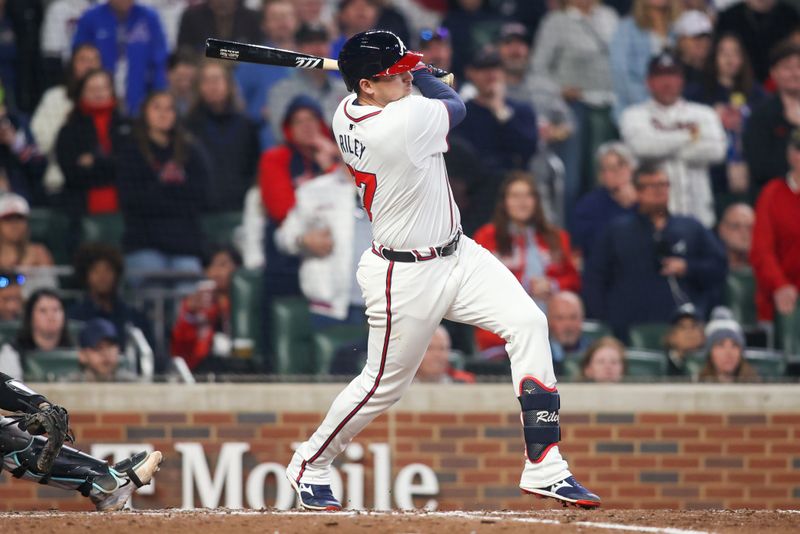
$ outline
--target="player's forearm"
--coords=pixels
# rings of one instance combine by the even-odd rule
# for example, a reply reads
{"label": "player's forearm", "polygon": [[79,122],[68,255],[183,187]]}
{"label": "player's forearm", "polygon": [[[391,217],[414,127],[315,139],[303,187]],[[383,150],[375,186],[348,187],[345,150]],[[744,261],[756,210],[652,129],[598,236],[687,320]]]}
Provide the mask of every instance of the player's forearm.
{"label": "player's forearm", "polygon": [[442,82],[425,69],[421,69],[413,73],[414,78],[413,83],[426,98],[434,99],[442,101],[446,108],[450,119],[450,127],[451,129],[460,123],[466,117],[466,108],[464,103],[456,91],[446,84]]}
{"label": "player's forearm", "polygon": [[19,381],[7,375],[0,373],[0,409],[17,412],[33,413],[38,411],[38,406],[47,401],[45,397],[31,390]]}

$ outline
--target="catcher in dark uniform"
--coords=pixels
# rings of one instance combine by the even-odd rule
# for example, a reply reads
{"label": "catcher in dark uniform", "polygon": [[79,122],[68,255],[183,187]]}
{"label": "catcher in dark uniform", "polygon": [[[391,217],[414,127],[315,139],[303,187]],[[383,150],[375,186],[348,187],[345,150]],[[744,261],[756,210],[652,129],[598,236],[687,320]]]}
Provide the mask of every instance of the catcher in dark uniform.
{"label": "catcher in dark uniform", "polygon": [[65,489],[78,491],[91,500],[100,511],[123,509],[134,490],[149,483],[161,463],[162,455],[157,451],[149,453],[144,451],[113,465],[63,444],[74,441],[69,426],[69,416],[66,409],[54,404],[19,381],[0,372],[0,409],[14,413],[7,416],[0,415],[0,472],[4,469],[10,472],[12,476]]}

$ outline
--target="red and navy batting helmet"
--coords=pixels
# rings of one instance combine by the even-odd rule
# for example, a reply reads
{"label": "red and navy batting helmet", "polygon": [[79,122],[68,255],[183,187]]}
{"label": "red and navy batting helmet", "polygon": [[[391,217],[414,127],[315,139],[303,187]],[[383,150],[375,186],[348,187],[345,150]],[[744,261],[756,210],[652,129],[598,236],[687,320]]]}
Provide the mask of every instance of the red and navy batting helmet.
{"label": "red and navy batting helmet", "polygon": [[346,41],[338,57],[338,65],[346,85],[349,91],[354,91],[361,79],[368,79],[373,77],[394,75],[411,70],[423,57],[421,53],[408,50],[400,38],[392,32],[384,30],[371,30],[366,32],[358,33]]}

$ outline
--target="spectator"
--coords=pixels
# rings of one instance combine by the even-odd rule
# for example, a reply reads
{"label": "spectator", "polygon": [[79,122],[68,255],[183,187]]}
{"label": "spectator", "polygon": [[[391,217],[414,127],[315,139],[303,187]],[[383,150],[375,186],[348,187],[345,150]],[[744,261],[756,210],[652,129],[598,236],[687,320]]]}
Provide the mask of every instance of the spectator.
{"label": "spectator", "polygon": [[[286,141],[281,145],[272,148],[262,153],[259,165],[259,186],[268,221],[264,236],[264,247],[267,260],[264,275],[264,301],[269,302],[272,297],[282,295],[301,295],[298,276],[300,264],[299,258],[281,253],[275,242],[275,231],[295,204],[295,189],[303,183],[327,172],[332,172],[339,163],[340,154],[316,102],[303,94],[295,98],[285,114],[283,122]],[[263,319],[269,324],[269,312]]]}
{"label": "spectator", "polygon": [[630,106],[646,101],[649,96],[646,82],[649,60],[672,46],[670,29],[682,10],[680,0],[634,0],[632,13],[620,22],[610,44],[610,58],[614,91],[616,96],[614,115],[618,120],[624,110]]}
{"label": "spectator", "polygon": [[575,247],[582,254],[584,263],[588,263],[593,244],[608,224],[617,217],[635,212],[636,192],[632,182],[632,176],[637,163],[633,153],[625,144],[618,142],[608,142],[598,148],[596,156],[596,167],[600,186],[583,196],[576,205],[572,221],[572,229],[570,233]]}
{"label": "spectator", "polygon": [[34,292],[27,301],[24,308],[22,324],[16,338],[13,342],[5,342],[0,349],[0,372],[21,380],[23,376],[27,358],[31,358],[36,351],[50,351],[60,348],[72,348],[73,344],[68,331],[62,300],[55,291],[43,288]]}
{"label": "spectator", "polygon": [[757,286],[756,302],[759,320],[771,321],[776,311],[781,314],[791,314],[796,310],[798,303],[798,291],[800,287],[800,198],[800,130],[793,131],[787,152],[790,170],[786,178],[772,180],[764,188],[758,199],[750,259],[755,274]]}
{"label": "spectator", "polygon": [[664,339],[667,361],[667,376],[686,376],[690,374],[686,364],[688,357],[693,353],[703,348],[705,341],[702,323],[694,306],[690,303],[680,306],[676,309],[671,320],[670,327]]}
{"label": "spectator", "polygon": [[101,318],[96,318],[89,321],[84,325],[79,334],[79,355],[80,371],[69,374],[63,381],[70,382],[138,382],[138,378],[135,374],[125,369],[120,368],[120,355],[119,334],[113,323]]}
{"label": "spectator", "polygon": [[53,0],[47,5],[41,30],[41,49],[45,70],[49,73],[53,73],[52,79],[57,80],[61,73],[63,65],[69,62],[74,53],[72,45],[78,18],[93,4],[88,0]]}
{"label": "spectator", "polygon": [[[541,208],[540,198],[533,177],[526,173],[514,172],[501,184],[493,220],[476,231],[474,240],[493,253],[507,266],[538,305],[545,310],[549,298],[559,290],[578,291],[580,284],[579,276],[573,262],[568,233],[546,221]],[[505,344],[498,336],[479,329],[477,336],[478,343],[481,350]]]}
{"label": "spectator", "polygon": [[203,264],[206,279],[198,283],[195,292],[184,299],[172,331],[171,354],[184,358],[189,368],[196,372],[217,372],[230,370],[228,358],[232,354],[231,305],[230,293],[232,276],[243,263],[239,252],[229,245],[215,246],[204,255]]}
{"label": "spectator", "polygon": [[362,254],[371,246],[372,234],[369,220],[360,205],[352,177],[342,165],[334,171],[306,182],[299,186],[296,192],[296,204],[275,234],[276,244],[283,253],[301,256],[300,277],[301,288],[310,305],[311,323],[316,331],[338,324],[365,325],[365,303],[355,275]]}
{"label": "spectator", "polygon": [[125,220],[123,243],[128,280],[135,286],[143,282],[142,273],[157,271],[201,272],[200,256],[202,249],[202,234],[199,222],[199,214],[203,205],[208,175],[207,161],[200,149],[183,130],[177,122],[174,100],[168,92],[159,91],[149,94],[142,106],[142,114],[135,124],[133,133],[118,152],[116,160],[122,212]]}
{"label": "spectator", "polygon": [[449,0],[446,14],[440,25],[449,30],[453,49],[457,51],[453,58],[452,71],[457,79],[464,78],[465,69],[481,51],[493,42],[504,20],[488,6],[488,3],[482,0]]}
{"label": "spectator", "polygon": [[87,43],[77,47],[69,62],[64,83],[49,89],[45,92],[32,117],[31,128],[40,152],[48,157],[48,165],[43,178],[45,189],[59,191],[63,187],[64,181],[63,173],[57,163],[55,152],[56,139],[59,132],[66,122],[69,115],[73,111],[78,84],[87,73],[101,67],[99,51],[92,45]]}
{"label": "spectator", "polygon": [[[242,62],[236,67],[235,76],[245,102],[247,115],[260,126],[259,139],[261,149],[266,149],[274,145],[275,141],[270,124],[270,107],[267,99],[270,89],[279,81],[289,76],[293,71],[284,67],[270,66]],[[295,4],[287,0],[265,2],[262,10],[263,14],[261,26],[264,35],[263,44],[269,46],[290,50],[297,49],[295,35],[299,27]]]}
{"label": "spectator", "polygon": [[5,89],[4,96],[5,102],[29,116],[38,102],[43,88],[43,74],[40,38],[41,26],[43,18],[43,7],[41,2],[26,0],[4,0],[0,5],[0,77]]}
{"label": "spectator", "polygon": [[[580,180],[575,174],[580,172],[580,147],[575,132],[574,117],[566,101],[562,98],[560,86],[547,76],[535,76],[530,66],[531,47],[530,38],[524,25],[515,22],[502,25],[498,45],[498,50],[506,77],[508,96],[513,100],[529,103],[533,108],[538,119],[539,135],[539,147],[531,166],[537,178],[537,183],[543,198],[550,199],[548,213],[551,219],[564,221],[564,200],[561,191],[565,187],[557,182],[565,180],[553,172],[552,166],[563,166],[566,174],[567,188],[578,185]],[[554,164],[552,158],[561,159]]]}
{"label": "spectator", "polygon": [[[342,100],[348,93],[344,84],[340,77],[332,76],[320,69],[293,69],[289,76],[274,84],[268,94],[267,98],[273,135],[273,139],[277,142],[284,140],[285,133],[281,119],[286,116],[286,112],[292,102],[299,96],[304,95],[316,101],[321,109],[326,124],[330,124],[334,114]],[[323,27],[301,27],[295,37],[299,53],[324,57],[328,54],[328,35]]]}
{"label": "spectator", "polygon": [[661,168],[646,162],[634,173],[633,182],[637,192],[637,213],[617,218],[608,225],[593,247],[589,262],[584,271],[584,292],[588,316],[610,324],[616,338],[628,341],[628,328],[635,324],[653,322],[667,322],[673,309],[678,303],[692,302],[702,314],[709,310],[719,297],[726,270],[724,251],[716,238],[695,219],[672,214],[668,209],[670,181],[667,175]]}
{"label": "spectator", "polygon": [[605,115],[610,124],[610,107],[614,101],[614,95],[611,76],[609,45],[618,24],[618,18],[614,10],[595,0],[566,0],[564,9],[552,11],[545,16],[539,29],[532,61],[533,71],[537,77],[551,79],[558,85],[561,94],[568,103],[575,118],[575,135],[570,146],[571,152],[563,158],[571,163],[585,161],[585,165],[568,165],[565,186],[565,211],[571,213],[579,196],[590,188],[590,184],[581,184],[581,178],[587,175],[590,165],[583,153],[592,154],[595,142],[590,125],[590,113],[594,116],[591,120],[597,123],[600,116]]}
{"label": "spectator", "polygon": [[187,128],[202,145],[209,160],[211,173],[206,192],[206,208],[210,211],[241,211],[247,190],[254,183],[259,154],[259,148],[256,127],[242,111],[230,69],[220,61],[206,60],[199,69],[199,97],[186,122]]}
{"label": "spectator", "polygon": [[728,262],[728,269],[733,272],[750,271],[750,262],[749,257],[751,249],[755,219],[755,213],[752,207],[744,203],[738,203],[728,206],[725,211],[718,227],[718,234],[726,250]]}
{"label": "spectator", "polygon": [[464,215],[468,226],[474,221],[476,227],[491,218],[492,208],[490,199],[496,199],[499,186],[505,174],[511,170],[526,170],[536,152],[538,140],[538,130],[536,114],[528,103],[512,101],[506,97],[506,82],[500,56],[494,50],[486,50],[473,60],[467,71],[468,78],[477,90],[476,96],[466,104],[467,115],[464,121],[451,131],[451,138],[459,138],[468,143],[472,151],[481,160],[487,175],[471,185],[469,191],[470,211]]}
{"label": "spectator", "polygon": [[64,202],[73,219],[72,231],[77,234],[79,230],[80,218],[85,215],[115,213],[119,212],[119,198],[113,151],[121,136],[129,133],[130,125],[118,110],[111,75],[106,71],[98,69],[88,72],[79,83],[76,90],[76,106],[69,115],[56,140],[56,153],[58,164],[64,174]]}
{"label": "spectator", "polygon": [[25,283],[25,276],[10,270],[0,270],[0,323],[16,322],[21,319],[24,302],[22,288]]}
{"label": "spectator", "polygon": [[333,10],[328,8],[326,0],[291,0],[296,9],[298,20],[300,25],[315,26],[324,26],[331,35],[335,31],[335,26],[333,19]]}
{"label": "spectator", "polygon": [[625,346],[618,340],[609,336],[604,336],[593,342],[586,352],[581,364],[582,377],[587,381],[601,383],[618,383],[623,381],[626,369],[626,353]]}
{"label": "spectator", "polygon": [[11,191],[19,194],[37,203],[45,203],[45,197],[41,182],[41,177],[45,169],[46,160],[41,156],[29,129],[26,117],[12,106],[12,102],[6,99],[9,95],[9,90],[0,78],[0,193]]}
{"label": "spectator", "polygon": [[155,10],[158,15],[163,27],[168,49],[171,53],[177,51],[177,42],[180,23],[184,13],[190,6],[199,3],[195,0],[140,0],[143,4],[148,6]]}
{"label": "spectator", "polygon": [[721,161],[724,157],[727,144],[722,124],[713,109],[704,105],[687,102],[681,98],[684,82],[682,70],[675,58],[668,54],[663,54],[650,61],[647,82],[652,98],[646,102],[634,105],[625,110],[620,120],[620,127],[623,138],[639,159],[661,159],[670,181],[670,210],[673,214],[694,216],[709,229],[715,222],[714,204],[708,171],[710,165]]}
{"label": "spectator", "polygon": [[13,193],[6,193],[0,196],[0,268],[7,269],[21,270],[27,273],[26,282],[23,292],[26,296],[40,287],[57,287],[57,280],[54,274],[43,269],[54,265],[52,254],[44,245],[30,242],[30,230],[28,224],[28,219],[30,212],[29,204],[24,198]]}
{"label": "spectator", "polygon": [[688,85],[699,83],[702,78],[702,72],[708,60],[711,51],[713,26],[710,17],[704,12],[697,10],[689,10],[683,12],[674,23],[672,30],[677,38],[677,55],[683,69],[685,80]]}
{"label": "spectator", "polygon": [[197,98],[196,93],[196,83],[198,66],[194,56],[186,53],[177,52],[170,56],[168,64],[168,84],[169,90],[175,101],[177,114],[182,120],[188,113],[190,108]]}
{"label": "spectator", "polygon": [[712,189],[715,198],[732,193],[739,194],[748,191],[749,171],[744,159],[743,133],[751,111],[763,98],[764,94],[759,84],[755,83],[750,63],[738,37],[733,34],[725,34],[719,38],[712,50],[702,78],[699,83],[687,84],[685,94],[688,99],[714,107],[724,127],[728,141],[728,148],[725,164],[711,166]]}
{"label": "spectator", "polygon": [[790,134],[794,128],[800,127],[800,45],[787,42],[777,46],[770,55],[770,73],[776,87],[776,93],[763,100],[753,111],[744,131],[743,143],[744,155],[750,171],[750,200],[754,202],[758,197],[762,187],[771,179],[785,176],[789,168],[786,157],[786,152]]}
{"label": "spectator", "polygon": [[[425,63],[431,64],[443,70],[450,71],[453,57],[453,49],[449,31],[444,27],[438,27],[434,29],[424,29],[420,32],[419,39],[419,51],[423,53]],[[460,84],[460,79],[455,81]]]}
{"label": "spectator", "polygon": [[712,317],[705,330],[706,340],[707,361],[699,376],[700,381],[725,383],[742,382],[756,382],[760,381],[758,373],[744,358],[744,352],[745,342],[741,327],[733,318],[730,310],[721,307],[714,310]]}
{"label": "spectator", "polygon": [[414,378],[414,382],[439,384],[452,383],[475,383],[475,376],[471,373],[455,369],[451,366],[449,362],[451,346],[450,336],[445,328],[439,324],[434,332],[423,356],[420,365]]}
{"label": "spectator", "polygon": [[180,22],[177,41],[177,49],[199,53],[203,51],[206,39],[210,37],[248,43],[257,43],[261,41],[259,25],[259,15],[256,11],[246,8],[241,0],[209,0],[192,6],[184,11]]}
{"label": "spectator", "polygon": [[[124,265],[122,256],[115,246],[101,243],[85,243],[76,252],[74,265],[76,281],[84,292],[81,298],[68,309],[68,318],[86,322],[96,318],[107,320],[113,324],[118,334],[116,342],[121,347],[125,348],[127,344],[126,330],[129,325],[139,328],[152,347],[154,341],[152,325],[142,312],[126,303],[120,291],[124,272]],[[161,372],[165,369],[167,361],[156,354],[156,371]]]}
{"label": "spectator", "polygon": [[[377,25],[381,12],[382,7],[379,0],[339,0],[338,4],[337,19],[337,24],[340,34],[331,44],[329,53],[330,57],[334,57],[338,58],[340,52],[344,44],[349,38],[358,33],[378,27]],[[406,38],[403,43],[409,42]]]}
{"label": "spectator", "polygon": [[148,92],[167,88],[166,70],[167,56],[167,46],[163,30],[156,12],[131,0],[109,0],[107,2],[88,9],[79,20],[73,43],[74,48],[87,42],[95,45],[100,52],[103,67],[113,74],[115,91],[128,114],[138,114],[140,106]]}
{"label": "spectator", "polygon": [[582,326],[585,315],[583,304],[579,296],[571,291],[562,291],[553,295],[548,302],[547,311],[550,345],[553,361],[557,374],[562,372],[564,360],[587,349],[590,341],[583,333]]}
{"label": "spectator", "polygon": [[762,83],[767,79],[774,62],[769,60],[772,49],[792,33],[800,23],[800,19],[795,8],[779,0],[746,0],[733,5],[720,13],[716,25],[717,36],[727,33],[733,33],[739,36],[752,62],[755,75],[757,80]]}

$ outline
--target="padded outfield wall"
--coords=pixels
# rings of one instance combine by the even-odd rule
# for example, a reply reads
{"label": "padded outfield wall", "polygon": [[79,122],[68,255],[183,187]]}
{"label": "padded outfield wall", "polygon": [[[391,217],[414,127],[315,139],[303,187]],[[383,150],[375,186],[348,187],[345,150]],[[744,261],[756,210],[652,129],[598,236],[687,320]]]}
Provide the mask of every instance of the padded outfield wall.
{"label": "padded outfield wall", "polygon": [[[562,451],[578,478],[603,497],[606,508],[800,508],[800,388],[796,385],[694,385],[684,384],[610,385],[562,384]],[[342,384],[92,385],[44,384],[32,386],[69,409],[79,448],[96,454],[121,457],[146,447],[159,448],[166,456],[155,485],[133,499],[136,508],[197,507],[289,508],[295,499],[281,473],[294,445],[313,431]],[[548,507],[547,502],[521,496],[517,488],[523,451],[517,400],[508,384],[415,386],[393,410],[376,420],[357,438],[337,465],[338,485],[352,508],[522,509]],[[92,509],[87,500],[64,491],[12,479],[7,471],[0,475],[0,510]]]}

